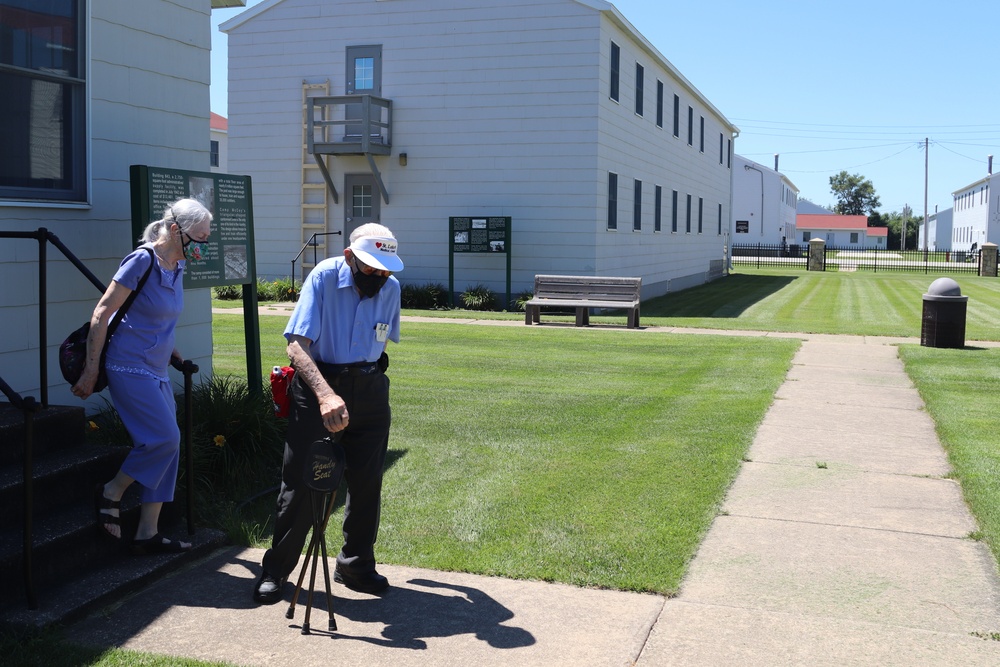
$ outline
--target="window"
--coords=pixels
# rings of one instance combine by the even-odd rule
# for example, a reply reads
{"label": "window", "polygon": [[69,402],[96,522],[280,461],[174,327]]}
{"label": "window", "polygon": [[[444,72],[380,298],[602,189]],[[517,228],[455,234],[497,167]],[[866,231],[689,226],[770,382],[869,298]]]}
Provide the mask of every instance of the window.
{"label": "window", "polygon": [[353,217],[362,218],[372,217],[373,195],[372,185],[355,185],[352,190],[352,198],[351,209]]}
{"label": "window", "polygon": [[672,193],[672,227],[671,231],[676,234],[678,227],[678,191],[674,190]]}
{"label": "window", "polygon": [[654,207],[655,205],[654,214],[654,231],[660,233],[661,229],[662,187],[659,185],[655,185]]}
{"label": "window", "polygon": [[718,229],[717,234],[721,236],[722,234],[722,225],[723,207],[721,203],[718,206]]}
{"label": "window", "polygon": [[658,80],[657,83],[657,103],[656,122],[656,126],[662,128],[663,126],[663,120],[664,86],[662,82]]}
{"label": "window", "polygon": [[691,234],[692,212],[692,195],[687,193],[686,198],[686,233]]}
{"label": "window", "polygon": [[675,94],[673,97],[673,136],[679,138],[679,125],[680,119],[679,115],[680,103],[679,96]]}
{"label": "window", "polygon": [[220,167],[219,160],[219,141],[215,140],[210,140],[210,167]]}
{"label": "window", "polygon": [[704,205],[703,198],[699,197],[698,204],[698,213],[697,230],[698,234],[703,234],[703,213]]}
{"label": "window", "polygon": [[689,106],[688,109],[688,139],[687,141],[688,145],[693,146],[693,108]]}
{"label": "window", "polygon": [[859,233],[855,232],[851,232],[853,233],[850,233],[850,243],[853,244],[857,244],[859,239]]}
{"label": "window", "polygon": [[620,47],[611,41],[610,66],[610,98],[618,103],[619,99],[619,84],[620,74],[619,70],[620,64]]}
{"label": "window", "polygon": [[808,243],[809,241],[809,232],[803,232],[802,235],[802,242],[804,243]]}
{"label": "window", "polygon": [[704,154],[705,148],[705,120],[703,116],[700,119],[700,152]]}
{"label": "window", "polygon": [[4,92],[0,107],[0,131],[3,147],[0,162],[0,198],[84,202],[87,196],[85,100],[86,96],[85,23],[83,16],[83,0],[61,0],[42,3],[3,3],[0,7],[0,90]]}
{"label": "window", "polygon": [[730,138],[727,142],[727,169],[731,169],[732,145],[732,141]]}
{"label": "window", "polygon": [[644,69],[640,64],[636,63],[635,70],[635,113],[641,117],[643,114],[644,80]]}
{"label": "window", "polygon": [[617,230],[617,206],[618,174],[609,171],[608,188],[608,199],[607,228],[610,230]]}
{"label": "window", "polygon": [[719,165],[724,164],[724,135],[720,132],[719,155]]}
{"label": "window", "polygon": [[642,198],[642,182],[639,180],[634,180],[634,198],[633,221],[633,231],[641,231],[641,220]]}

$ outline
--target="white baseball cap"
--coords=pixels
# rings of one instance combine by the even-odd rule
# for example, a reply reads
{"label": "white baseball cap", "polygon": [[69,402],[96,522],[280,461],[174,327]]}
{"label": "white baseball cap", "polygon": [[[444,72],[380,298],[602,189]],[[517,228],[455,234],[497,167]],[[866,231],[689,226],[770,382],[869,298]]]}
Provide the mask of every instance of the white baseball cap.
{"label": "white baseball cap", "polygon": [[404,268],[403,263],[397,254],[398,244],[396,238],[381,236],[371,236],[360,238],[351,243],[350,248],[353,254],[363,263],[377,269],[393,272],[398,272]]}

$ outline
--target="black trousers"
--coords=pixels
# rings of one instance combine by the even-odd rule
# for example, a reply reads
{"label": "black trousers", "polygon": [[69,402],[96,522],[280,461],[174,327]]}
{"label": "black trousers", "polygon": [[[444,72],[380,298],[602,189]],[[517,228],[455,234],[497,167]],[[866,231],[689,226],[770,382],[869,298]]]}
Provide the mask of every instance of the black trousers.
{"label": "black trousers", "polygon": [[[346,372],[323,374],[335,392],[345,401],[349,415],[349,425],[342,433],[341,440],[346,458],[344,477],[347,485],[343,529],[343,546],[337,558],[338,565],[359,574],[375,570],[374,550],[380,519],[381,487],[391,419],[389,403],[389,379],[382,371],[364,375]],[[317,399],[311,388],[296,373],[291,384],[290,411],[272,547],[265,552],[262,562],[263,569],[274,577],[287,578],[295,568],[312,525],[311,492],[304,484],[304,462],[309,444],[330,434],[323,425]]]}

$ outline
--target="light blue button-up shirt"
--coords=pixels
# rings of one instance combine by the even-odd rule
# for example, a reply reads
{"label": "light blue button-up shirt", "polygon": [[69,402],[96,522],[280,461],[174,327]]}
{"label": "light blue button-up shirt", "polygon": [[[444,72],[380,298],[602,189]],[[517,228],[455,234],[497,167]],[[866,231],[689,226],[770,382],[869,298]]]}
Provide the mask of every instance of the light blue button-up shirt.
{"label": "light blue button-up shirt", "polygon": [[321,261],[304,280],[299,299],[283,334],[290,342],[292,334],[310,339],[312,356],[315,360],[331,364],[345,364],[377,361],[387,342],[378,340],[377,326],[381,324],[388,327],[386,339],[399,343],[400,303],[400,287],[396,278],[391,276],[374,298],[361,298],[355,289],[350,267],[343,256]]}

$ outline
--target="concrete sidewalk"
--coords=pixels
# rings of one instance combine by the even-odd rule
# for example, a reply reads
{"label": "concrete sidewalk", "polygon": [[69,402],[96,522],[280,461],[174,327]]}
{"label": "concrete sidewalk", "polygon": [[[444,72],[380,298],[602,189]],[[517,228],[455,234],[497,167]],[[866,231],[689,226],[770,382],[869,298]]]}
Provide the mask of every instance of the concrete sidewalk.
{"label": "concrete sidewalk", "polygon": [[991,665],[1000,665],[1000,580],[987,546],[967,538],[976,528],[956,484],[946,477],[949,467],[930,420],[889,339],[796,335],[805,341],[758,432],[744,466],[699,551],[676,599],[381,565],[394,587],[382,599],[334,587],[338,632],[329,637],[322,595],[312,616],[313,636],[300,635],[303,599],[292,621],[285,618],[292,585],[286,587],[285,604],[260,607],[250,600],[262,552],[236,549],[220,554],[69,630],[74,641],[247,665],[328,665],[332,661],[368,665],[634,665]]}

